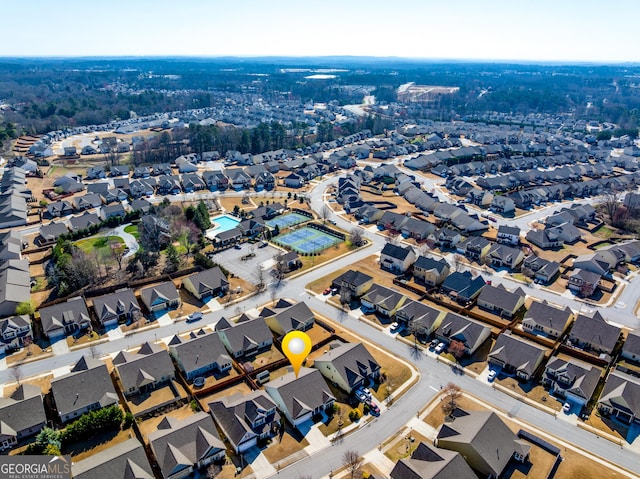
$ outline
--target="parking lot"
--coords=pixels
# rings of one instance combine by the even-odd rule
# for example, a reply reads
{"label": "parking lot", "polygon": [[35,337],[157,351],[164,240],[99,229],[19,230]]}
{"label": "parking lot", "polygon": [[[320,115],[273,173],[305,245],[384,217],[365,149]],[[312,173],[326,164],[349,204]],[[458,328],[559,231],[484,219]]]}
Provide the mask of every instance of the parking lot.
{"label": "parking lot", "polygon": [[[269,270],[274,263],[273,259],[283,251],[270,245],[259,249],[258,243],[250,244],[246,243],[241,245],[241,249],[230,248],[212,256],[212,260],[219,264],[235,275],[253,284],[257,284],[258,278],[257,272],[259,265],[264,265],[266,270],[263,281],[268,282],[269,274]],[[252,251],[256,256],[243,260],[240,258],[251,253]]]}

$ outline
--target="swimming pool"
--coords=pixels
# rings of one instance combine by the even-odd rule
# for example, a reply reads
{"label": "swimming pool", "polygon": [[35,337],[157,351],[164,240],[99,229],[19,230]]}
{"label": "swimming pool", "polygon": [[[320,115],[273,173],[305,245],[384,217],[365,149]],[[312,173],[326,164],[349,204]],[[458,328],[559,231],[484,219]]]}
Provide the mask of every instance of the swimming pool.
{"label": "swimming pool", "polygon": [[230,230],[236,227],[240,222],[240,221],[231,216],[227,215],[222,215],[217,217],[211,218],[213,226],[213,233],[216,234]]}

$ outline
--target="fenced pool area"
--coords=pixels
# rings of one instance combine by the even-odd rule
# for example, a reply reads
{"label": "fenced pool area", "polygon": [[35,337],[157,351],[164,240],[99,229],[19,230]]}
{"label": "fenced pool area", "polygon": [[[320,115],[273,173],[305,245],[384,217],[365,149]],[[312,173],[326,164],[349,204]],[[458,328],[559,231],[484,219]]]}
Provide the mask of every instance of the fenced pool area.
{"label": "fenced pool area", "polygon": [[326,249],[343,241],[342,239],[322,231],[309,227],[303,227],[293,231],[280,235],[272,239],[275,243],[289,248],[296,251],[301,254],[316,254],[321,252]]}
{"label": "fenced pool area", "polygon": [[298,213],[288,213],[274,218],[269,220],[265,221],[265,224],[271,228],[275,228],[276,225],[280,229],[286,228],[300,224],[310,220],[310,218]]}

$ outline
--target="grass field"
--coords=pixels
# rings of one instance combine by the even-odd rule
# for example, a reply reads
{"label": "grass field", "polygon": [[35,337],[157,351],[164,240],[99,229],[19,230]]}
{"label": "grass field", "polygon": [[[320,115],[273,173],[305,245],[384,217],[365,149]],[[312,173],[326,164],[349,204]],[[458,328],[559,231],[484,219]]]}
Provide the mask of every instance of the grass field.
{"label": "grass field", "polygon": [[83,252],[87,253],[95,251],[104,256],[111,252],[111,244],[124,244],[124,240],[118,236],[94,236],[89,238],[83,239],[75,242],[75,245],[80,248]]}
{"label": "grass field", "polygon": [[124,228],[125,232],[130,234],[134,236],[138,241],[140,236],[138,226],[136,225],[129,225]]}

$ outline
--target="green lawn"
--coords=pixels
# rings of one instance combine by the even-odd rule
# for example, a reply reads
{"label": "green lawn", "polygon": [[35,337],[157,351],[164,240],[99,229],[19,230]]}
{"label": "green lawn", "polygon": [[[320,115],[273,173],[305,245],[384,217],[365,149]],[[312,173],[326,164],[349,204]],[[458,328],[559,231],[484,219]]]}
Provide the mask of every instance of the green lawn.
{"label": "green lawn", "polygon": [[124,228],[125,232],[130,234],[134,236],[138,241],[140,236],[138,228],[138,225],[129,225]]}
{"label": "green lawn", "polygon": [[88,253],[92,251],[97,251],[104,254],[110,251],[110,243],[116,243],[124,244],[124,240],[118,236],[94,236],[89,238],[83,239],[75,242],[75,245],[80,248],[83,252]]}

